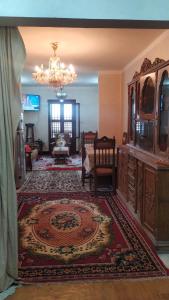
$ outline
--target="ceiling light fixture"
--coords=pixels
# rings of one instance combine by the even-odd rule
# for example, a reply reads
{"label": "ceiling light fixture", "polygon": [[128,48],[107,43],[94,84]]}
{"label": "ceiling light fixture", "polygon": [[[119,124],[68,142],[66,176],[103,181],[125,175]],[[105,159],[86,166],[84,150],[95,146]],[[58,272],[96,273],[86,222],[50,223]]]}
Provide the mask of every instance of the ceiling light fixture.
{"label": "ceiling light fixture", "polygon": [[76,79],[77,75],[72,64],[67,67],[61,62],[60,57],[56,56],[56,51],[58,47],[58,44],[59,43],[55,42],[50,45],[52,45],[53,53],[54,51],[53,56],[50,57],[49,62],[49,67],[45,71],[42,63],[40,67],[36,65],[35,70],[37,72],[32,73],[33,78],[39,83],[42,84],[48,84],[56,88],[58,87],[62,87],[63,86],[71,83]]}
{"label": "ceiling light fixture", "polygon": [[64,92],[62,85],[56,93],[57,100],[58,99],[62,100],[66,99],[67,95],[65,91]]}

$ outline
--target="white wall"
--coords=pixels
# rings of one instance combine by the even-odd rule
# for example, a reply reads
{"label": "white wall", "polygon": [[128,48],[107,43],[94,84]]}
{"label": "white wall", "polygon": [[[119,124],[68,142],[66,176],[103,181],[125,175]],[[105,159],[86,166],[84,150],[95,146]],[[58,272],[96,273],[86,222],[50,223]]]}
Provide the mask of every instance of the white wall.
{"label": "white wall", "polygon": [[[65,87],[64,89],[68,96],[66,97],[69,99],[75,99],[80,105],[80,130],[83,131],[93,130],[92,131],[98,130],[98,86],[92,86],[90,87]],[[56,92],[52,88],[40,86],[37,87],[33,86],[22,86],[22,93],[29,94],[36,94],[41,96],[40,111],[38,112],[24,112],[24,123],[35,123],[35,139],[41,139],[44,143],[44,151],[48,149],[48,100],[56,100]]]}
{"label": "white wall", "polygon": [[122,124],[123,131],[127,131],[128,113],[128,84],[132,79],[133,76],[135,72],[136,71],[140,72],[140,68],[144,60],[144,57],[150,59],[152,63],[154,61],[156,57],[166,60],[169,60],[169,30],[167,30],[159,36],[152,44],[141,53],[124,69],[123,76],[123,83],[122,88],[123,90],[122,95],[123,93],[122,100],[123,98],[122,107],[122,114],[123,126]]}

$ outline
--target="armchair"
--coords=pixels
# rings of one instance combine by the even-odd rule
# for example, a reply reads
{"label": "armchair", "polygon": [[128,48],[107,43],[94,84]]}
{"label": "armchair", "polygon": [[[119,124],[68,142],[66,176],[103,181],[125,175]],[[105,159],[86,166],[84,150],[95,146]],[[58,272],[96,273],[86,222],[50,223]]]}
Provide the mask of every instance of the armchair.
{"label": "armchair", "polygon": [[31,171],[32,169],[32,161],[34,160],[38,160],[39,152],[39,151],[38,147],[31,146],[30,144],[26,144],[25,147],[25,157],[26,167],[26,171]]}
{"label": "armchair", "polygon": [[51,143],[53,144],[52,153],[53,157],[55,157],[55,163],[65,163],[66,161],[66,157],[70,156],[69,155],[69,150],[70,152],[69,146],[70,148],[69,139],[69,135],[65,133],[66,134],[59,133],[61,134],[58,134],[54,142]]}

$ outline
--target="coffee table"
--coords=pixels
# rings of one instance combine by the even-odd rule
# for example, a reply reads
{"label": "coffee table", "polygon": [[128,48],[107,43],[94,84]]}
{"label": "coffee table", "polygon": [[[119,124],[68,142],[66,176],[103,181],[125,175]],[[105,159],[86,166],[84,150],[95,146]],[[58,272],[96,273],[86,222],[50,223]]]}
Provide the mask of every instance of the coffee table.
{"label": "coffee table", "polygon": [[69,147],[63,146],[55,146],[53,149],[52,154],[55,158],[55,164],[62,164],[63,162],[63,165],[66,161],[66,159],[69,155]]}

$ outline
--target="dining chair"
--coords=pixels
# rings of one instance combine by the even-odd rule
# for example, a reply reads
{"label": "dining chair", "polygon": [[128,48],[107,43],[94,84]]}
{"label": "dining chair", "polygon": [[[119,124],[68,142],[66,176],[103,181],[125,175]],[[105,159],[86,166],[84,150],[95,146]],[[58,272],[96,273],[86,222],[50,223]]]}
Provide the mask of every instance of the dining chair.
{"label": "dining chair", "polygon": [[[105,136],[101,137],[103,138],[98,138],[94,140],[94,163],[93,170],[91,171],[90,186],[91,189],[91,182],[93,178],[94,184],[94,189],[95,195],[97,191],[99,186],[99,180],[102,180],[102,185],[107,184],[109,177],[110,177],[112,185],[112,190],[114,195],[116,192],[116,180],[115,159],[115,148],[116,144],[115,137],[111,138],[109,138]],[[103,182],[104,178],[106,182]]]}
{"label": "dining chair", "polygon": [[87,174],[86,169],[85,171],[84,163],[86,156],[86,150],[85,145],[87,144],[91,144],[93,147],[94,143],[94,139],[98,137],[98,133],[97,131],[93,132],[95,131],[86,131],[88,132],[83,131],[82,133],[81,142],[81,147],[82,163],[82,176],[81,174],[82,183],[83,187],[85,183],[85,179],[89,177],[90,175],[91,174]]}

